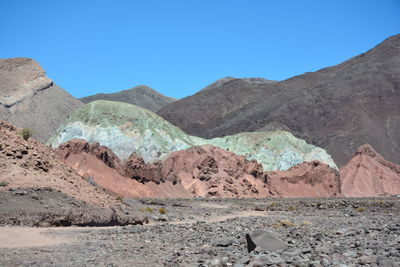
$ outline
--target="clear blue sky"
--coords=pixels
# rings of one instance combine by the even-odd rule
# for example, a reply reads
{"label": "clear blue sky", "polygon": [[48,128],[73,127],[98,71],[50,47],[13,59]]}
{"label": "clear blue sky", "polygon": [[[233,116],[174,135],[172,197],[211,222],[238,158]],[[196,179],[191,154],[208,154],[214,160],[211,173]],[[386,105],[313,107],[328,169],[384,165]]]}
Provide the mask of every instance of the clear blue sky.
{"label": "clear blue sky", "polygon": [[161,0],[123,1],[55,0],[51,1],[31,0],[0,0],[0,58],[17,57],[31,57],[37,60],[55,82],[74,96],[79,97],[101,92],[113,92],[130,88],[136,85],[145,84],[168,96],[181,97],[193,94],[208,84],[224,76],[245,77],[260,77],[279,80],[339,63],[371,48],[389,36],[400,33],[400,0],[320,1],[218,0]]}

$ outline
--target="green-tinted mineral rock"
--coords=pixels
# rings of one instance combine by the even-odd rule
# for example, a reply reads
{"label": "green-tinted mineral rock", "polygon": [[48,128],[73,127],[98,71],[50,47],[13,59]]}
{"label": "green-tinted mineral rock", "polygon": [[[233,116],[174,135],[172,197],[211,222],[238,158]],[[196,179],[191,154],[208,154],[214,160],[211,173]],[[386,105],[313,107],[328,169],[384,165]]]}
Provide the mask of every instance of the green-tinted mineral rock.
{"label": "green-tinted mineral rock", "polygon": [[100,100],[89,103],[72,113],[58,129],[56,135],[51,138],[49,142],[53,147],[57,147],[61,144],[73,138],[78,138],[86,140],[90,143],[96,141],[110,148],[122,159],[126,159],[131,153],[135,152],[147,162],[157,161],[167,156],[170,152],[189,148],[194,145],[210,144],[233,152],[240,155],[244,155],[247,159],[254,159],[263,165],[264,170],[285,170],[297,164],[307,161],[318,160],[336,169],[336,166],[332,159],[323,149],[313,146],[285,131],[244,133],[208,140],[188,135],[159,116],[143,108],[125,103]]}

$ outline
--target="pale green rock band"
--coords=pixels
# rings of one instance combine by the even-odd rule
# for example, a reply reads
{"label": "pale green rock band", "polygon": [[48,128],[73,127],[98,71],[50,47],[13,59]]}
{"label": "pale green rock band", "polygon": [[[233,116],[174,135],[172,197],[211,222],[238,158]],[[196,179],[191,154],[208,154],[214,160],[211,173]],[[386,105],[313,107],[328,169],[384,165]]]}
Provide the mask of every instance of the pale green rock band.
{"label": "pale green rock band", "polygon": [[186,149],[192,146],[208,144],[213,145],[243,156],[250,160],[254,159],[261,163],[265,171],[286,170],[293,166],[303,162],[316,160],[338,169],[331,157],[324,149],[308,144],[304,140],[294,137],[291,133],[284,131],[241,133],[231,136],[226,136],[221,138],[205,139],[188,135],[181,130],[154,113],[140,107],[124,103],[100,100],[89,103],[72,113],[58,129],[55,135],[48,141],[54,148],[65,142],[75,138],[83,139],[91,143],[96,141],[108,147],[123,160],[129,157],[131,153],[135,152],[147,162],[153,162],[163,159],[171,152]]}

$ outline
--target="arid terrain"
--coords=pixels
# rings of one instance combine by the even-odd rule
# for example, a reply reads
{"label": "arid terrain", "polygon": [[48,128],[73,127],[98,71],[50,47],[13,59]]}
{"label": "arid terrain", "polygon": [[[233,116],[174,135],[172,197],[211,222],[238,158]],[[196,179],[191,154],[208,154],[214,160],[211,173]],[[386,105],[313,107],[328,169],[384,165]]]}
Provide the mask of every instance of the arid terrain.
{"label": "arid terrain", "polygon": [[94,95],[76,99],[56,85],[37,62],[30,58],[0,58],[0,266],[285,266],[400,266],[400,123],[399,64],[400,35],[394,35],[366,52],[337,65],[281,81],[273,81],[260,78],[221,78],[195,94],[178,100],[162,95],[145,85],[115,93]]}
{"label": "arid terrain", "polygon": [[[270,266],[400,266],[400,198],[392,198],[300,199],[212,199],[207,198],[189,199],[125,199],[130,208],[148,216],[149,224],[133,226],[96,227],[70,227],[50,228],[0,227],[0,242],[0,266],[238,266]],[[249,252],[245,234],[251,234],[255,231],[267,231],[266,237],[253,238],[258,245],[254,251]],[[160,214],[159,208],[165,209],[165,214]]]}

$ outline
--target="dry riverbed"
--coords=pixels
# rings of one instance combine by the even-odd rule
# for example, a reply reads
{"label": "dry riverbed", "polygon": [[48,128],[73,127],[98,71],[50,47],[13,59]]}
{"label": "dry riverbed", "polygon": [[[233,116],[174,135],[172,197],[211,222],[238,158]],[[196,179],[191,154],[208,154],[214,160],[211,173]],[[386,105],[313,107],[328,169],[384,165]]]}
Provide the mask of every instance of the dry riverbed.
{"label": "dry riverbed", "polygon": [[[46,228],[18,227],[0,227],[0,266],[201,266],[265,266],[269,265],[284,266],[400,266],[400,199],[394,197],[388,198],[342,199],[183,199],[124,200],[135,211],[149,218],[149,222],[144,225],[137,225],[102,227],[60,227]],[[255,230],[272,231],[286,243],[286,248],[273,252],[258,248],[248,253],[245,235]]]}

